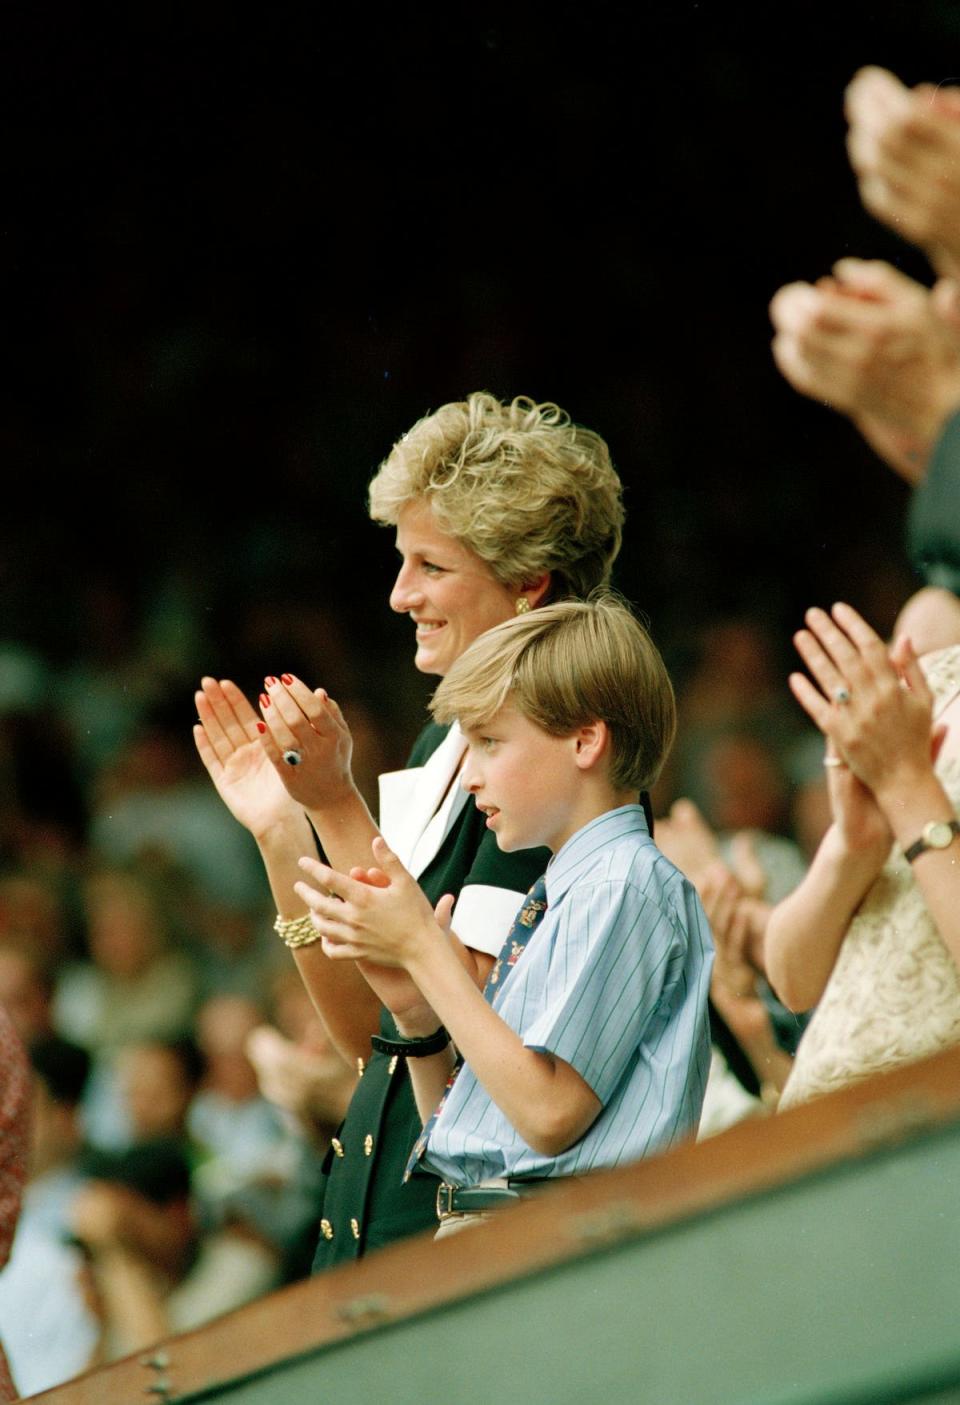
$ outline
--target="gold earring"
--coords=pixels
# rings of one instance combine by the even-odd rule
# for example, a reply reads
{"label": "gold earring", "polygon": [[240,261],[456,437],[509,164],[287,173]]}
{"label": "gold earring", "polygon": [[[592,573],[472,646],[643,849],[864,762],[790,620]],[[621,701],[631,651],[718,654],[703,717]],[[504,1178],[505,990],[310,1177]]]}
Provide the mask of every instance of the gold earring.
{"label": "gold earring", "polygon": [[516,614],[521,615],[529,612],[531,607],[528,599],[524,596],[519,596],[516,601]]}

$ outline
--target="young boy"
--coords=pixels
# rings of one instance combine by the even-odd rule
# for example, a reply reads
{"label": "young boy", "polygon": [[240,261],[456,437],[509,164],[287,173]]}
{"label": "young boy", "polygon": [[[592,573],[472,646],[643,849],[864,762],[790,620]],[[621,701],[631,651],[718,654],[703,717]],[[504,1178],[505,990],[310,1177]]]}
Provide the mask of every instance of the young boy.
{"label": "young boy", "polygon": [[[523,1193],[524,1183],[574,1175],[638,1159],[696,1132],[709,1062],[707,1003],[712,953],[709,929],[695,890],[655,847],[637,799],[658,775],[676,727],[673,692],[662,659],[643,628],[617,598],[606,596],[589,602],[561,602],[518,617],[482,635],[459,659],[435,693],[431,708],[438,722],[458,721],[469,744],[461,779],[505,851],[547,845],[555,857],[523,908],[481,994],[447,936],[453,898],[443,898],[434,913],[418,887],[379,838],[373,844],[378,868],[342,875],[309,858],[300,864],[331,896],[299,883],[329,957],[362,960],[364,973],[393,1011],[403,1039],[393,1050],[408,1057],[419,1108],[427,1126],[413,1157],[444,1178],[437,1206],[443,1226]],[[443,1093],[454,1062],[450,1040],[464,1063]]]}

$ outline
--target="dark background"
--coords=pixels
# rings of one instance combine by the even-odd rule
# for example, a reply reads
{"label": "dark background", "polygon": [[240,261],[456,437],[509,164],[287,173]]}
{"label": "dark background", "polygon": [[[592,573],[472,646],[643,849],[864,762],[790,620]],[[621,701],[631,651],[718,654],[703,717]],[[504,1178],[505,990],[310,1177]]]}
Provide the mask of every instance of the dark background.
{"label": "dark background", "polygon": [[0,429],[6,504],[0,536],[1,632],[62,668],[89,653],[107,662],[152,650],[186,711],[195,668],[252,680],[286,668],[384,705],[423,698],[409,664],[409,627],[386,610],[393,539],[365,521],[364,486],[393,441],[422,413],[477,388],[554,400],[607,437],[626,486],[629,523],[617,584],[650,615],[655,633],[679,669],[705,616],[761,617],[785,647],[805,604],[846,595],[886,628],[892,601],[911,588],[900,539],[907,492],[838,416],[791,393],[769,358],[768,298],[783,281],[815,277],[846,252],[885,257],[927,279],[924,261],[862,213],[844,154],[843,87],[860,64],[881,63],[911,83],[960,75],[958,9],[942,4],[572,3],[385,8],[280,4],[247,11],[222,3],[58,7],[21,1],[3,7],[2,83],[7,114],[0,241],[6,307]]}

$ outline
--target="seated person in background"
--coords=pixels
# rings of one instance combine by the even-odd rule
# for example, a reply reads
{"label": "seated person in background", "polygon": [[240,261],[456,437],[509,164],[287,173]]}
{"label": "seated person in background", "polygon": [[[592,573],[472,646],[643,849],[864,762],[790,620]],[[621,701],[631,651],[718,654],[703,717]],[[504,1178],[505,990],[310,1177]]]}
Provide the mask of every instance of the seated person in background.
{"label": "seated person in background", "polygon": [[69,1209],[75,1193],[84,1182],[87,1150],[84,1141],[81,1105],[91,1061],[86,1051],[53,1034],[34,1040],[29,1046],[34,1088],[31,1134],[30,1179],[25,1195],[23,1218],[42,1224],[51,1236],[65,1239],[69,1232]]}
{"label": "seated person in background", "polygon": [[197,1013],[196,1038],[206,1066],[202,1082],[190,1105],[187,1123],[191,1137],[205,1149],[207,1157],[194,1178],[203,1181],[213,1198],[268,1173],[287,1134],[277,1109],[260,1094],[256,1074],[245,1050],[246,1040],[262,1019],[262,1011],[244,995],[219,995],[207,1000]]}
{"label": "seated person in background", "polygon": [[[30,1087],[28,1064],[22,1044],[6,1011],[0,1006],[0,1269],[7,1263],[20,1209],[23,1186],[27,1170],[27,1163]],[[0,1401],[11,1401],[17,1398],[3,1349],[0,1343]]]}
{"label": "seated person in background", "polygon": [[87,878],[83,886],[83,903],[90,959],[67,968],[57,983],[54,1013],[57,1031],[92,1054],[93,1066],[85,1097],[86,1125],[90,1141],[103,1146],[122,1146],[130,1137],[115,1067],[119,1051],[132,1044],[176,1041],[190,1034],[199,984],[189,958],[173,945],[170,920],[162,892],[141,873],[100,869]]}
{"label": "seated person in background", "polygon": [[91,1305],[87,1264],[79,1248],[68,1242],[70,1205],[82,1184],[82,1133],[79,1108],[89,1068],[88,1054],[53,1035],[33,1041],[29,1049],[33,1074],[29,1174],[10,1262],[0,1277],[0,1319],[13,1376],[22,1394],[31,1395],[55,1387],[95,1364],[101,1324]]}
{"label": "seated person in background", "polygon": [[[817,686],[801,673],[790,676],[794,695],[828,740],[827,765],[834,819],[802,884],[769,915],[765,947],[767,973],[778,994],[794,1010],[817,1008],[802,1039],[780,1104],[783,1108],[960,1042],[960,868],[956,863],[960,777],[960,642],[924,656],[922,668],[911,640],[900,632],[890,650],[851,607],[838,603],[831,612],[811,609],[794,641]],[[933,638],[960,637],[954,601],[942,596],[943,614],[929,596],[911,606],[912,626]]]}
{"label": "seated person in background", "polygon": [[205,1075],[188,1113],[187,1126],[202,1155],[192,1180],[204,1232],[200,1261],[189,1274],[190,1286],[183,1285],[173,1294],[172,1313],[177,1325],[194,1325],[208,1316],[214,1273],[203,1266],[205,1258],[214,1262],[221,1280],[217,1302],[225,1310],[276,1286],[283,1275],[309,1269],[309,1258],[302,1260],[315,1239],[321,1160],[301,1129],[259,1091],[256,1071],[247,1054],[247,1043],[263,1019],[263,1010],[243,995],[220,995],[205,1002],[197,1017],[197,1040],[205,1061]]}
{"label": "seated person in background", "polygon": [[[441,1234],[454,1231],[536,1181],[572,1176],[648,1156],[697,1131],[709,1056],[707,997],[713,946],[696,891],[655,847],[639,799],[661,768],[676,726],[673,691],[662,660],[646,633],[622,603],[606,598],[544,606],[487,632],[454,664],[432,700],[437,721],[458,721],[469,743],[462,781],[504,851],[543,845],[554,854],[544,878],[533,886],[481,994],[446,936],[452,897],[441,898],[436,913],[381,838],[372,845],[377,868],[346,876],[305,857],[300,866],[333,897],[300,882],[328,956],[403,967],[416,986],[388,988],[397,973],[386,971],[382,998],[391,1000],[425,1126],[407,1169],[424,1164],[445,1178],[440,1200]],[[444,1094],[454,1064],[450,1039],[464,1061]],[[380,981],[385,968],[365,966],[369,979]]]}
{"label": "seated person in background", "polygon": [[247,1037],[245,1049],[257,1076],[260,1091],[323,1154],[344,1117],[356,1083],[356,1073],[337,1052],[315,1010],[302,980],[294,969],[284,967],[275,975],[271,992],[272,1023],[260,1023]]}
{"label": "seated person in background", "polygon": [[88,1254],[104,1313],[104,1343],[107,1359],[138,1349],[164,1335],[164,1322],[155,1307],[187,1273],[198,1248],[198,1226],[191,1194],[191,1176],[194,1153],[185,1131],[187,1111],[201,1072],[199,1054],[185,1040],[177,1044],[144,1044],[127,1047],[118,1058],[118,1079],[134,1138],[125,1148],[90,1150],[81,1163],[88,1180],[72,1199],[69,1217],[73,1234]]}
{"label": "seated person in background", "polygon": [[[699,1136],[711,1135],[744,1118],[775,1106],[787,1078],[803,1021],[785,1009],[770,989],[764,974],[764,936],[772,905],[767,896],[771,884],[749,830],[729,836],[725,854],[716,835],[690,800],[676,800],[667,818],[657,820],[657,844],[697,888],[714,937],[716,952],[710,990],[712,1003],[737,1041],[736,1051],[714,1038],[710,1072]],[[731,1070],[730,1060],[739,1053],[749,1063],[750,1081],[737,1062]]]}
{"label": "seated person in background", "polygon": [[25,1046],[29,1048],[36,1041],[53,1034],[52,1004],[53,984],[47,967],[28,951],[0,939],[0,999]]}

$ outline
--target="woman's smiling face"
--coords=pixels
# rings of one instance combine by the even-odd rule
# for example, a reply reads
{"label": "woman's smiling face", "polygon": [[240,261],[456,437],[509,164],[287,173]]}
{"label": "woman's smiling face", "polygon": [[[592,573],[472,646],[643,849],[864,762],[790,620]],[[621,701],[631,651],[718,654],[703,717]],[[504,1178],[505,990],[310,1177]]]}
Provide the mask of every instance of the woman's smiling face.
{"label": "woman's smiling face", "polygon": [[389,600],[392,610],[409,614],[416,627],[415,667],[421,672],[443,676],[477,636],[515,614],[517,593],[499,583],[488,566],[472,550],[437,526],[429,501],[421,498],[409,503],[398,513],[396,543],[402,563]]}

